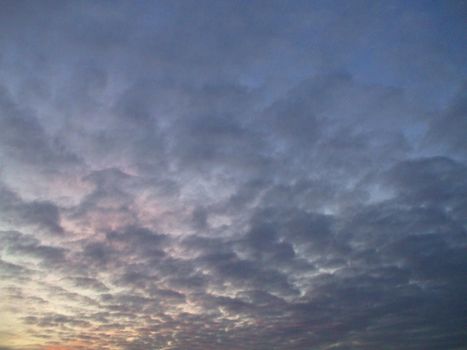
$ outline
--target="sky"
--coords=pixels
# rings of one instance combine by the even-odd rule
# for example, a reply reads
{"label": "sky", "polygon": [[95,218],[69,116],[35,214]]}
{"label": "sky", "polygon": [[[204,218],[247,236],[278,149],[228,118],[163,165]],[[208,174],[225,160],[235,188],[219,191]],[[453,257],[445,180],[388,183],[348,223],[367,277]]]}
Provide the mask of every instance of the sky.
{"label": "sky", "polygon": [[465,349],[467,345],[467,5],[466,1],[300,1],[207,1],[203,0],[147,1],[42,1],[0,0],[0,350],[234,350]]}

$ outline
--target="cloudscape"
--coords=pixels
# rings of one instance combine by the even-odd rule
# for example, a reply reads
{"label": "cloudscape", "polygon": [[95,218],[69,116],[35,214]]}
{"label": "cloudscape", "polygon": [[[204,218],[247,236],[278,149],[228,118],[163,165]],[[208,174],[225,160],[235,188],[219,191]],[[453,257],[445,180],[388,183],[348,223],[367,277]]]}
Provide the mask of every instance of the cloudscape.
{"label": "cloudscape", "polygon": [[313,1],[198,0],[152,1],[47,1],[0,0],[0,350],[228,350],[467,349],[467,10],[466,1]]}

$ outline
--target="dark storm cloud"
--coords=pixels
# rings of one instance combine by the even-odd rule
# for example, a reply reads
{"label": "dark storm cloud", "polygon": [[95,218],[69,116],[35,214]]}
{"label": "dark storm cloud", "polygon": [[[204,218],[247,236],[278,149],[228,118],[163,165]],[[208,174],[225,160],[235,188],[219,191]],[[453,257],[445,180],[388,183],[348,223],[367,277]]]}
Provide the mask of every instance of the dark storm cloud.
{"label": "dark storm cloud", "polygon": [[7,297],[0,305],[17,329],[0,323],[0,333],[9,335],[1,345],[9,349],[21,338],[33,348],[60,347],[74,349],[294,349],[461,349],[466,342],[467,244],[467,168],[465,156],[465,49],[460,46],[464,33],[461,2],[286,2],[235,1],[116,2],[5,1],[0,16],[0,181],[0,292]]}

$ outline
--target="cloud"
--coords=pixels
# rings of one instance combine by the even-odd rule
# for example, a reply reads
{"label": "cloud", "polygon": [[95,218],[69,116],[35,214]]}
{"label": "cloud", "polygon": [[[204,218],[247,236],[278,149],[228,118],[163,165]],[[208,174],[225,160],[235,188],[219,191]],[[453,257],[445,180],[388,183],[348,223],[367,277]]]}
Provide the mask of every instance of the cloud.
{"label": "cloud", "polygon": [[65,262],[66,249],[56,246],[44,245],[37,239],[30,235],[25,235],[16,231],[2,231],[2,234],[0,238],[3,244],[3,247],[8,255],[18,255],[24,257],[36,259],[47,268],[60,268],[60,265]]}
{"label": "cloud", "polygon": [[428,134],[428,139],[431,141],[435,140],[446,145],[453,151],[461,155],[465,155],[466,144],[465,139],[461,133],[461,130],[465,129],[466,123],[467,105],[464,98],[467,88],[465,81],[447,108],[439,114],[436,118],[432,120]]}
{"label": "cloud", "polygon": [[48,171],[59,169],[63,166],[76,164],[80,161],[77,156],[66,150],[61,140],[51,138],[48,136],[38,120],[30,110],[23,108],[13,101],[11,96],[5,88],[1,86],[0,91],[0,112],[3,116],[0,120],[0,124],[2,148],[2,155],[8,159],[35,166],[44,171]]}
{"label": "cloud", "polygon": [[44,229],[48,232],[54,234],[63,234],[64,230],[60,224],[60,209],[54,204],[49,201],[38,200],[30,201],[24,201],[13,191],[0,184],[0,207],[2,212],[2,216],[6,222],[10,221],[15,225],[32,225]]}
{"label": "cloud", "polygon": [[193,1],[157,3],[80,3],[7,1],[0,16],[0,163],[0,295],[0,311],[7,321],[0,324],[1,346],[14,349],[20,339],[25,349],[220,349],[415,349],[462,349],[467,336],[465,332],[467,172],[465,154],[465,49],[460,45],[464,32],[460,4],[292,2],[233,2]]}

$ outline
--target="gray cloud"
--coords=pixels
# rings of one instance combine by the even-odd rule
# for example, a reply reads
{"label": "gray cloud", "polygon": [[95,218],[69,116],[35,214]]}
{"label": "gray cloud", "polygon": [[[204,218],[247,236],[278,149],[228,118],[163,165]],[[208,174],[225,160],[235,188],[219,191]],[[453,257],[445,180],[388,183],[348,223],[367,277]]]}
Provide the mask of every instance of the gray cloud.
{"label": "gray cloud", "polygon": [[4,218],[5,222],[9,222],[9,221],[15,225],[33,225],[54,234],[63,234],[64,230],[60,224],[60,210],[55,204],[49,201],[38,200],[30,201],[24,201],[13,191],[0,184],[0,207],[2,212],[1,216]]}
{"label": "gray cloud", "polygon": [[44,170],[58,170],[62,166],[75,163],[79,161],[75,155],[67,151],[62,141],[56,138],[50,138],[45,131],[36,117],[32,114],[33,112],[19,106],[14,102],[6,89],[3,86],[0,90],[0,112],[2,116],[0,120],[0,124],[2,148],[2,154],[13,160],[22,162],[31,165],[37,166]]}
{"label": "gray cloud", "polygon": [[467,127],[466,123],[467,117],[467,105],[465,99],[465,95],[467,87],[465,81],[447,108],[443,111],[431,122],[428,138],[431,141],[435,140],[439,142],[440,141],[446,145],[454,152],[465,156],[465,151],[466,147],[465,138],[462,134],[462,131]]}
{"label": "gray cloud", "polygon": [[285,349],[462,349],[466,341],[467,164],[465,157],[465,50],[460,43],[465,35],[462,2],[437,3],[319,2],[245,1],[229,2],[195,1],[146,3],[108,2],[6,1],[0,17],[0,162],[0,293],[6,297],[0,307],[8,322],[0,323],[0,346],[10,350],[21,339],[27,348],[40,350],[54,347],[68,349]]}

